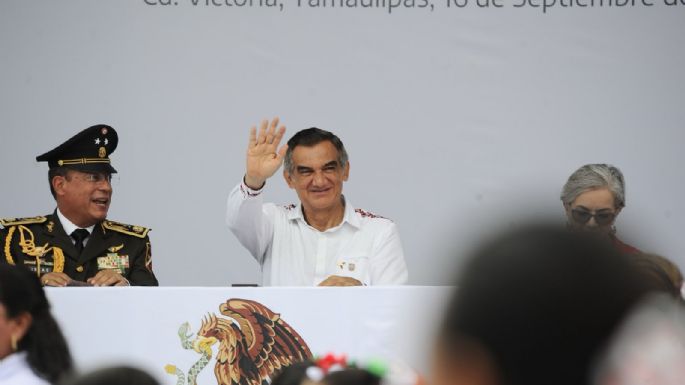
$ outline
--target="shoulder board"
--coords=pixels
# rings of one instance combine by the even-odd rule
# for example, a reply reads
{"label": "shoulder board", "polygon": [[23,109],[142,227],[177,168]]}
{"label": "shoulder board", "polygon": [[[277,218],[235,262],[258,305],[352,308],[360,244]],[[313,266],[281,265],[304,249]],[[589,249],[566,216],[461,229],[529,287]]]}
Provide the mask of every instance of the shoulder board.
{"label": "shoulder board", "polygon": [[38,217],[15,218],[8,218],[0,219],[0,225],[5,226],[5,227],[18,225],[35,224],[47,222],[47,218],[44,216],[36,216]]}
{"label": "shoulder board", "polygon": [[145,238],[150,230],[149,228],[141,227],[143,226],[132,225],[121,223],[107,220],[102,223],[102,226],[106,229],[133,236],[140,238]]}

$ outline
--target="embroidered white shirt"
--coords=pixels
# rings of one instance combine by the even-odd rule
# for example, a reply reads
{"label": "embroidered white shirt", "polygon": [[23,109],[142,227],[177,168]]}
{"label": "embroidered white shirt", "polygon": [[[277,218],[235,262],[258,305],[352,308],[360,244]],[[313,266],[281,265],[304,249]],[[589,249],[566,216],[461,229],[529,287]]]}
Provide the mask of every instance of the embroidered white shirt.
{"label": "embroidered white shirt", "polygon": [[301,205],[279,206],[272,203],[264,203],[259,190],[252,190],[242,182],[232,190],[228,197],[226,219],[228,226],[242,244],[262,266],[264,286],[308,286],[317,285],[331,275],[352,277],[367,285],[397,285],[406,283],[408,275],[397,226],[389,220],[355,208],[346,200],[344,217],[341,224],[322,232],[310,226],[304,219]]}
{"label": "embroidered white shirt", "polygon": [[35,374],[27,362],[25,351],[11,354],[0,361],[0,385],[50,385],[47,381],[42,379]]}

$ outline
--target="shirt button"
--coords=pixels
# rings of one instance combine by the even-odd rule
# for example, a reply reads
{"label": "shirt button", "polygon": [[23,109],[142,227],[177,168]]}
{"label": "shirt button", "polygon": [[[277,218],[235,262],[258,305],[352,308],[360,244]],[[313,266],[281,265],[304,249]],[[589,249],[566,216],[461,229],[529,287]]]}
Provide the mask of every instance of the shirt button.
{"label": "shirt button", "polygon": [[76,269],[76,271],[80,273],[84,271],[84,267],[82,266],[78,266]]}

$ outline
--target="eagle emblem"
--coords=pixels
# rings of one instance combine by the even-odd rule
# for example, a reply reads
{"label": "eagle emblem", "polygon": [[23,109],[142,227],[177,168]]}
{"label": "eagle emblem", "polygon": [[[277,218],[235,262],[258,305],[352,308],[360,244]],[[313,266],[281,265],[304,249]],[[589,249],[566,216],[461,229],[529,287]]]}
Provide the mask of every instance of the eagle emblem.
{"label": "eagle emblem", "polygon": [[168,373],[177,376],[177,385],[195,385],[198,374],[211,362],[213,355],[213,348],[217,343],[214,372],[218,385],[268,385],[273,374],[293,363],[311,358],[311,353],[306,343],[298,333],[276,313],[258,302],[244,299],[232,298],[219,306],[220,314],[228,318],[221,317],[211,313],[203,318],[201,325],[194,338],[192,333],[188,334],[189,324],[185,323],[179,328],[178,333],[183,348],[196,351],[202,357],[188,370],[187,377],[176,365],[168,365],[164,368]]}

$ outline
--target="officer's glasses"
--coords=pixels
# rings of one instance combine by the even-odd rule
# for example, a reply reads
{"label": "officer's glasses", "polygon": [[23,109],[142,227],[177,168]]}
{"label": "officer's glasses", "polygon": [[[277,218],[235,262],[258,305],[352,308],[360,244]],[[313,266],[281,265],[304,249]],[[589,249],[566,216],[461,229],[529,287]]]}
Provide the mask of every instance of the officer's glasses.
{"label": "officer's glasses", "polygon": [[102,182],[106,182],[112,185],[117,184],[119,179],[118,176],[107,173],[83,173],[76,176],[71,176],[73,177],[89,183],[97,184]]}

